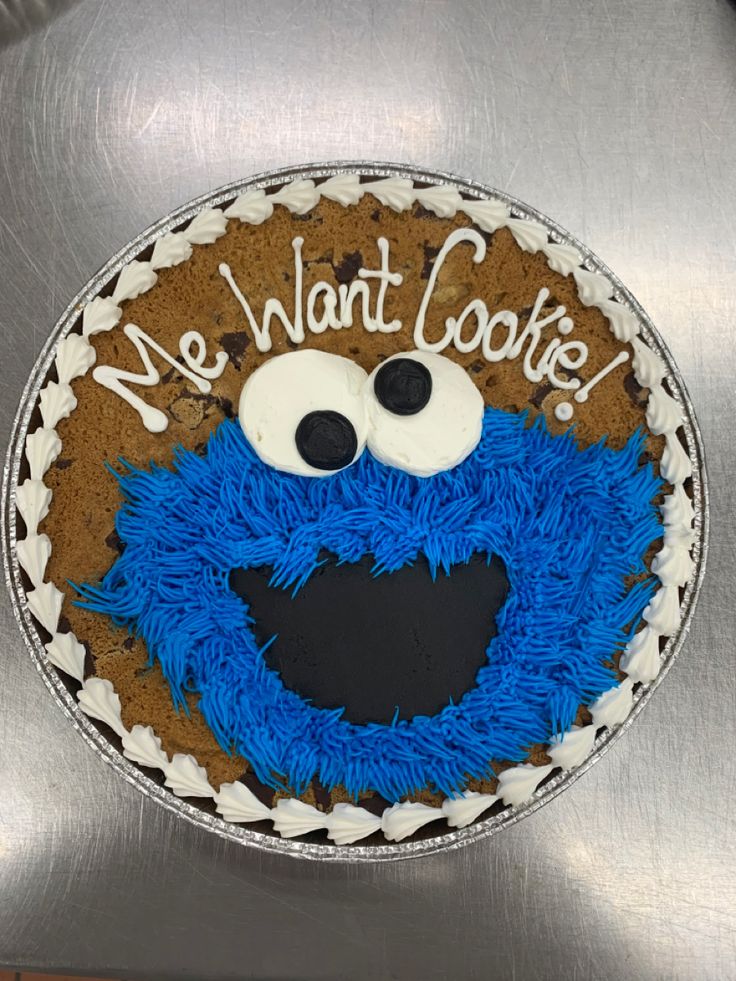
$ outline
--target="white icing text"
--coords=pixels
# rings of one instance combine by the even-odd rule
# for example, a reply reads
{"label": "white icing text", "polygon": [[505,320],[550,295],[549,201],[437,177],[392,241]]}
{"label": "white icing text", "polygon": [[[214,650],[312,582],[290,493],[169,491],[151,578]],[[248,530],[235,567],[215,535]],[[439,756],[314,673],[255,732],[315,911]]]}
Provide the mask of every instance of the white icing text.
{"label": "white icing text", "polygon": [[[391,333],[401,329],[401,321],[396,320],[386,323],[384,317],[384,306],[388,285],[400,286],[403,276],[389,271],[389,242],[384,238],[379,238],[377,243],[381,262],[379,270],[359,269],[355,280],[350,285],[340,284],[337,290],[325,281],[319,281],[312,287],[307,297],[306,312],[306,326],[314,334],[323,333],[327,328],[338,329],[352,326],[354,301],[360,296],[362,322],[366,330]],[[258,351],[266,352],[271,349],[271,320],[275,316],[280,320],[289,338],[295,343],[304,342],[302,237],[293,239],[295,281],[293,319],[290,319],[282,303],[272,297],[267,300],[263,310],[262,325],[259,326],[249,303],[236,282],[228,265],[224,263],[219,266],[220,275],[225,279],[242,308],[252,332]],[[374,313],[371,312],[370,286],[367,280],[376,280],[379,284]],[[317,315],[317,308],[321,306],[321,315]]]}
{"label": "white icing text", "polygon": [[160,383],[160,374],[152,362],[148,348],[186,377],[205,395],[211,391],[210,379],[219,378],[226,366],[229,356],[224,352],[217,352],[213,366],[205,368],[206,348],[204,337],[198,331],[189,331],[182,335],[179,344],[179,353],[185,364],[180,363],[137,326],[130,323],[124,327],[124,333],[136,348],[145,369],[145,374],[138,374],[105,365],[95,368],[93,378],[100,384],[117,394],[138,412],[146,429],[152,432],[163,432],[168,426],[168,419],[164,412],[147,404],[143,399],[125,387],[124,382],[150,387]]}
{"label": "white icing text", "polygon": [[[550,290],[542,286],[522,327],[517,313],[507,309],[491,312],[482,297],[472,298],[456,315],[445,318],[442,335],[434,341],[428,336],[427,319],[434,300],[438,278],[449,254],[460,245],[472,246],[471,261],[478,265],[486,258],[487,248],[485,238],[473,228],[460,228],[449,234],[434,261],[414,324],[413,339],[416,349],[437,354],[451,345],[463,354],[478,350],[486,362],[518,361],[524,377],[532,384],[547,382],[554,390],[573,393],[574,402],[584,403],[595,386],[630,357],[623,350],[585,383],[578,376],[588,361],[589,351],[585,342],[568,338],[575,326],[562,304],[549,310]],[[266,299],[259,322],[251,303],[226,263],[217,267],[240,307],[259,352],[271,351],[273,321],[278,321],[292,344],[303,343],[307,330],[315,334],[352,327],[357,301],[363,326],[368,332],[393,333],[402,329],[401,319],[386,320],[385,305],[389,287],[397,288],[404,282],[401,273],[390,271],[390,243],[383,237],[377,239],[379,261],[377,269],[360,268],[350,285],[317,281],[304,297],[303,237],[295,237],[292,242],[294,269],[294,292],[291,313],[278,298]],[[225,352],[217,352],[213,366],[205,367],[207,353],[203,336],[195,330],[185,333],[179,341],[179,352],[184,364],[170,355],[137,326],[129,323],[123,331],[138,351],[146,373],[137,374],[105,365],[96,368],[92,377],[137,409],[146,428],[155,433],[167,429],[167,416],[147,403],[123,383],[150,386],[158,384],[161,378],[151,359],[149,349],[189,379],[203,394],[211,390],[210,380],[221,376],[229,359]],[[562,400],[554,408],[556,419],[566,422],[572,418],[575,404]]]}

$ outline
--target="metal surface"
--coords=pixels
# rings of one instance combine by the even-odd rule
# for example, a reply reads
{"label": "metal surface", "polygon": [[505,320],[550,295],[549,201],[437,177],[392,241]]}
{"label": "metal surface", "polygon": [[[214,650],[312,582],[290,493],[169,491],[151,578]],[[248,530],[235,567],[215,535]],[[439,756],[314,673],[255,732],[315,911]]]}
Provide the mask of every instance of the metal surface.
{"label": "metal surface", "polygon": [[658,2],[524,4],[435,2],[142,4],[85,1],[69,8],[0,52],[0,318],[5,354],[0,406],[8,425],[37,353],[65,304],[95,269],[153,217],[213,186],[288,161],[342,157],[406,159],[477,177],[545,209],[604,257],[658,323],[685,377],[701,424],[710,463],[713,528],[708,577],[686,649],[647,711],[603,761],[548,807],[493,840],[414,862],[374,866],[303,863],[239,847],[183,824],[128,786],[82,743],[49,697],[23,646],[7,602],[0,618],[4,648],[0,719],[0,962],[153,977],[358,978],[728,978],[736,976],[732,749],[736,725],[733,670],[734,404],[732,325],[736,318],[736,199],[730,183],[736,150],[736,9],[726,0],[685,0],[668,9]]}
{"label": "metal surface", "polygon": [[[629,727],[670,669],[687,635],[704,575],[707,550],[709,513],[702,443],[694,411],[680,375],[658,333],[637,302],[604,264],[579,242],[544,215],[502,192],[447,174],[396,165],[353,162],[282,169],[228,185],[185,205],[151,226],[114,256],[68,305],[36,362],[21,400],[9,445],[2,495],[2,531],[6,579],[17,620],[32,657],[57,702],[83,736],[126,780],[173,812],[199,826],[227,838],[269,851],[323,861],[389,861],[432,854],[440,850],[465,846],[511,826],[557,796],[591,767]],[[614,287],[615,295],[636,312],[643,337],[668,367],[667,381],[685,409],[683,431],[691,455],[695,537],[693,574],[683,593],[681,627],[666,643],[663,665],[654,683],[638,688],[628,719],[614,731],[602,733],[585,761],[573,771],[557,773],[529,802],[467,827],[446,831],[427,840],[410,840],[376,846],[338,847],[325,842],[315,844],[257,832],[245,826],[231,824],[174,795],[126,760],[81,710],[63,680],[48,659],[27,604],[16,553],[17,536],[15,499],[19,473],[40,390],[48,377],[60,341],[78,324],[80,309],[113,282],[124,266],[163,234],[191,220],[202,208],[223,206],[250,189],[277,188],[290,181],[331,177],[341,172],[357,172],[369,178],[404,177],[420,183],[451,184],[467,197],[497,196],[505,200],[514,215],[543,224],[555,241],[576,248],[588,269],[604,274]]]}

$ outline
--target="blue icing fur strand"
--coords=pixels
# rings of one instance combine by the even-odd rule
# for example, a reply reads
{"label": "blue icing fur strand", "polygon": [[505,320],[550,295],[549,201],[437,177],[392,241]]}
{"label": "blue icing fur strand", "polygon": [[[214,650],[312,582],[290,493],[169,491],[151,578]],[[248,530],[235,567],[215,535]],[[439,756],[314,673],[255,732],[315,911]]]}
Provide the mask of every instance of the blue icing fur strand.
{"label": "blue icing fur strand", "polygon": [[[589,703],[616,682],[604,662],[630,638],[652,593],[649,579],[626,590],[625,577],[646,572],[643,555],[662,530],[651,501],[661,487],[650,466],[638,467],[644,437],[637,432],[620,452],[599,444],[580,450],[572,435],[550,436],[542,419],[529,426],[527,416],[486,408],[481,441],[473,454],[455,469],[424,480],[380,464],[367,452],[351,467],[329,478],[313,479],[274,471],[256,456],[236,422],[224,421],[208,442],[204,457],[178,448],[173,468],[128,469],[119,479],[125,500],[115,524],[125,548],[100,585],[78,586],[85,607],[108,615],[144,638],[152,661],[159,661],[176,704],[185,708],[184,693],[199,692],[199,707],[223,748],[244,755],[262,782],[302,792],[316,776],[327,788],[341,783],[353,796],[372,788],[390,801],[425,786],[453,795],[471,778],[490,774],[490,760],[523,760],[530,744],[544,741],[572,725],[579,703]],[[341,711],[317,708],[286,687],[262,659],[245,603],[230,590],[228,578],[232,568],[272,565],[274,586],[296,591],[313,572],[324,549],[348,563],[372,553],[376,575],[386,575],[425,554],[433,575],[444,574],[476,552],[502,556],[511,587],[474,688],[434,716],[360,726],[342,720]]]}

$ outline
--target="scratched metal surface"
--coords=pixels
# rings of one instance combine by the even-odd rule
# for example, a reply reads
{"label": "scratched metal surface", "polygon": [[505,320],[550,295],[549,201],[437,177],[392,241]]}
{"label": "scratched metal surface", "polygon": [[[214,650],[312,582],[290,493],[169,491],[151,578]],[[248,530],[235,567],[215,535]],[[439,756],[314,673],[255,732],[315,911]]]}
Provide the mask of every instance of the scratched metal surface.
{"label": "scratched metal surface", "polygon": [[5,597],[0,604],[0,963],[148,978],[321,978],[719,979],[736,978],[735,755],[733,554],[736,550],[733,325],[736,321],[736,197],[732,184],[736,145],[736,8],[726,0],[515,3],[445,0],[268,3],[231,0],[145,4],[132,0],[0,0],[0,326],[3,348],[0,412],[6,433],[25,379],[48,332],[69,299],[105,259],[156,217],[203,191],[252,172],[302,160],[353,158],[406,160],[475,177],[543,209],[593,248],[640,298],[679,362],[699,416],[709,460],[712,512],[709,571],[689,640],[657,696],[612,752],[556,801],[502,835],[459,852],[375,867],[307,864],[245,849],[183,824],[120,780],[69,727],[29,660]]}

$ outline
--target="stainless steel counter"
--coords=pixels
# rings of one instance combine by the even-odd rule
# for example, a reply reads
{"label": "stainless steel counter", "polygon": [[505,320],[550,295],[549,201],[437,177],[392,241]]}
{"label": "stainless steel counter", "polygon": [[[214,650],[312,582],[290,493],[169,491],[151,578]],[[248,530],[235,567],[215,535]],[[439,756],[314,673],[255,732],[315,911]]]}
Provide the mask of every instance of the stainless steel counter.
{"label": "stainless steel counter", "polygon": [[708,575],[689,640],[673,669],[636,724],[599,764],[549,806],[491,840],[444,856],[381,866],[318,865],[247,850],[186,825],[138,794],[93,754],[56,707],[29,659],[5,598],[0,613],[0,963],[151,978],[361,978],[670,979],[736,979],[735,757],[736,701],[734,661],[736,516],[734,419],[736,354],[736,7],[727,0],[500,2],[433,0],[341,2],[179,2],[7,0],[0,2],[0,322],[3,347],[0,405],[5,433],[36,354],[64,305],[104,260],[153,219],[205,190],[256,171],[298,161],[355,158],[403,160],[461,173],[506,190],[555,217],[598,253],[638,296],[667,340],[688,384],[703,430],[711,477],[712,531]]}

